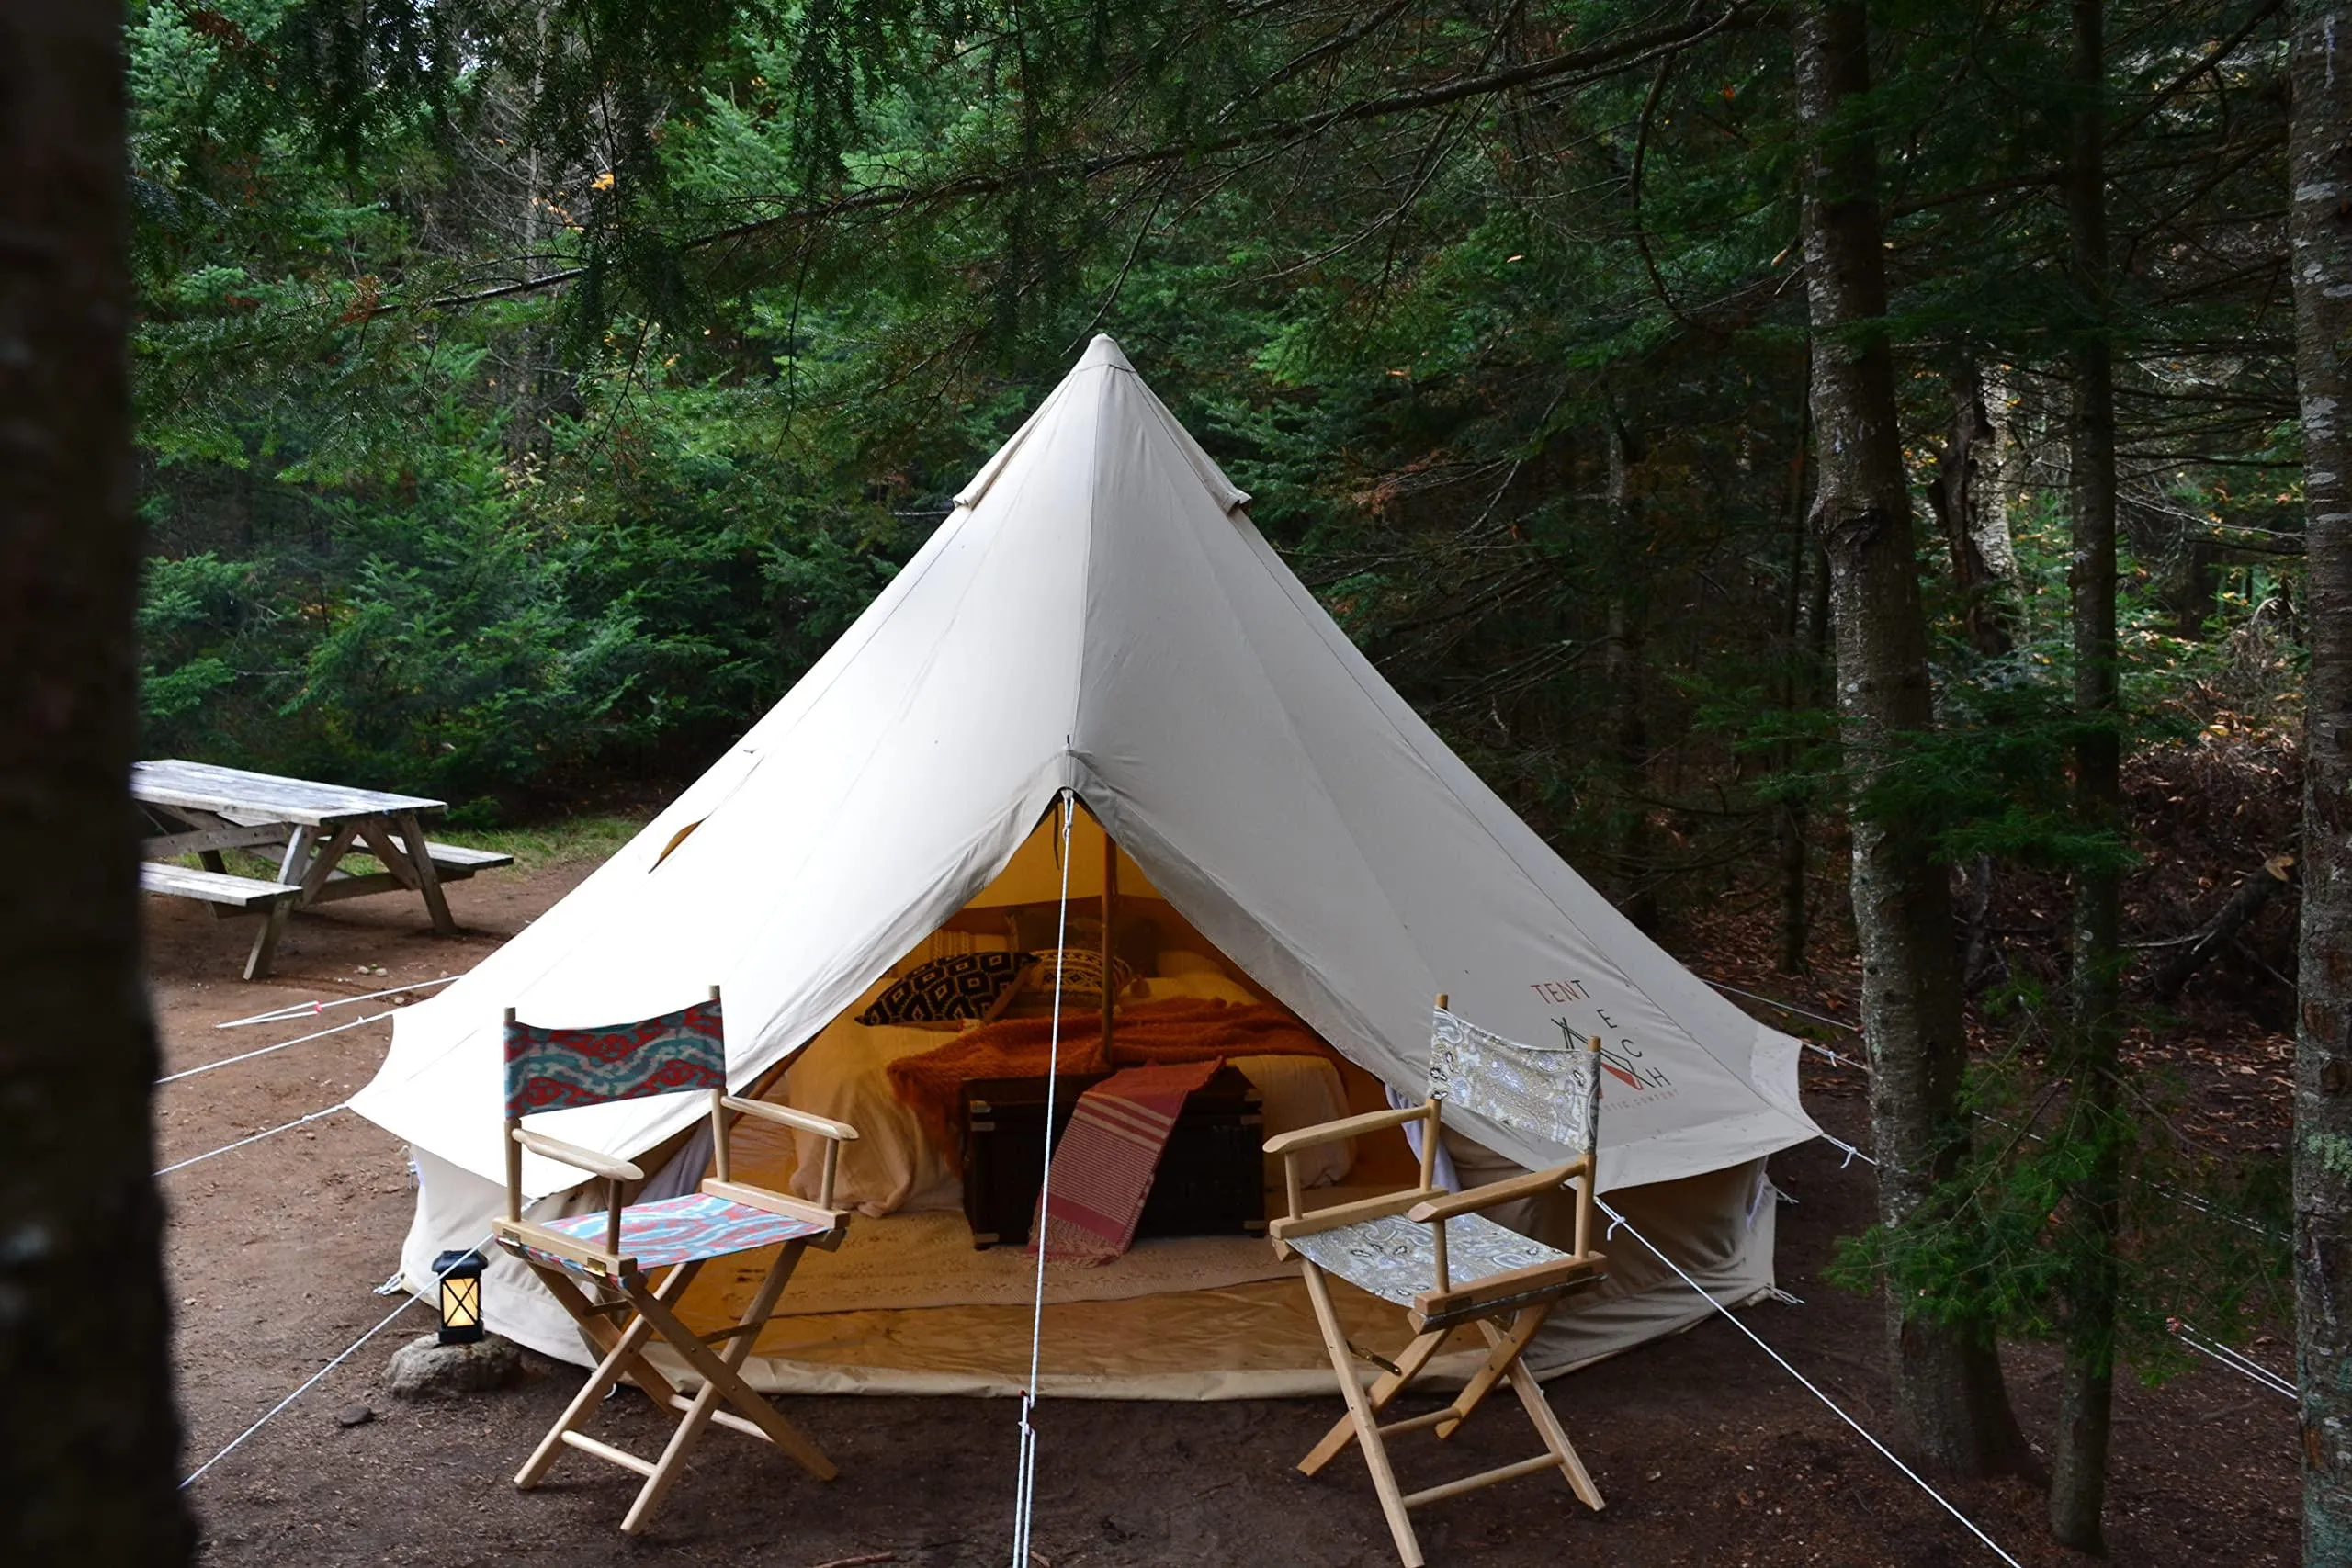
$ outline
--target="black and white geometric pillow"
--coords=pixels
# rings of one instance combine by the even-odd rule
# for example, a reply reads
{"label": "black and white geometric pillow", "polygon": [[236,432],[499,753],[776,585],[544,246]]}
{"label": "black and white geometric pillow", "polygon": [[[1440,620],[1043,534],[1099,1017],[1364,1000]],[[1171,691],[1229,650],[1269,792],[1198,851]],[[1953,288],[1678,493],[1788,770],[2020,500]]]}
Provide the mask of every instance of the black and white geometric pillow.
{"label": "black and white geometric pillow", "polygon": [[1026,967],[1038,960],[1030,953],[980,952],[940,957],[914,968],[881,994],[857,1020],[866,1026],[893,1025],[983,1017]]}
{"label": "black and white geometric pillow", "polygon": [[[1033,994],[1044,996],[1058,993],[1066,1005],[1099,1006],[1105,982],[1102,956],[1099,950],[1075,947],[1047,949],[1031,956],[1043,966],[1033,985]],[[1110,984],[1114,994],[1125,991],[1137,978],[1132,968],[1123,960],[1114,957],[1111,962]]]}

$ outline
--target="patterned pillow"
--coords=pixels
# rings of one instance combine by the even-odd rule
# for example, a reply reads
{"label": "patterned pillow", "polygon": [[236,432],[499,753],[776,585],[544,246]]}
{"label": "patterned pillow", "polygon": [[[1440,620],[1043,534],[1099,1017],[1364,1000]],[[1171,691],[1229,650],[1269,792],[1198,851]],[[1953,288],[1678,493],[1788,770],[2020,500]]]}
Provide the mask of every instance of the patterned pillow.
{"label": "patterned pillow", "polygon": [[[1070,912],[1065,928],[1056,905],[1045,904],[1017,907],[1012,910],[1011,944],[1014,949],[1045,953],[1057,946],[1099,951],[1102,945],[1102,923],[1099,916]],[[1157,922],[1147,915],[1123,911],[1114,923],[1113,954],[1140,974],[1148,971],[1157,954],[1160,935]]]}
{"label": "patterned pillow", "polygon": [[984,1017],[1027,966],[1039,961],[1034,953],[1009,952],[978,952],[944,956],[919,965],[884,991],[857,1019],[868,1027]]}
{"label": "patterned pillow", "polygon": [[[1103,990],[1102,956],[1099,949],[1069,947],[1058,950],[1048,949],[1033,955],[1041,966],[1031,987],[1031,994],[1049,998],[1054,993],[1058,968],[1060,995],[1064,1004],[1100,1004]],[[1125,962],[1114,955],[1112,960],[1112,983],[1114,992],[1123,991],[1136,981],[1136,973]]]}

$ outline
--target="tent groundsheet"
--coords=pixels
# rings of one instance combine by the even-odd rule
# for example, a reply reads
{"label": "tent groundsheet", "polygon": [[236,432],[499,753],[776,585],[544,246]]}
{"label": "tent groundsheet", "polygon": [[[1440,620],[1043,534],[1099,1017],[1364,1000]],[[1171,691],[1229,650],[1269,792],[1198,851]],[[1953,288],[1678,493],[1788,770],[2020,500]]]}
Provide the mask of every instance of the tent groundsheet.
{"label": "tent groundsheet", "polygon": [[[1282,1278],[1081,1300],[1086,1293],[1130,1288],[1096,1269],[1050,1269],[1039,1392],[1054,1397],[1186,1400],[1329,1396],[1332,1376],[1304,1288],[1287,1267]],[[1018,1396],[1027,1379],[1031,1308],[1027,1301],[792,1313],[768,1325],[742,1371],[753,1386],[774,1393]],[[1758,1163],[1663,1184],[1612,1191],[1610,1201],[1727,1307],[1744,1304],[1771,1290],[1776,1202]],[[1545,1379],[1703,1322],[1713,1309],[1638,1245],[1611,1247],[1610,1275],[1555,1312],[1527,1362]],[[485,1281],[485,1300],[495,1330],[557,1359],[589,1363],[575,1325],[514,1259],[496,1253]],[[487,1184],[447,1169],[429,1173],[408,1248],[410,1272],[429,1271],[430,1251],[447,1235],[485,1235],[501,1198]],[[731,1321],[766,1260],[754,1253],[695,1281],[682,1314],[695,1328],[715,1329]],[[1352,1342],[1388,1353],[1408,1338],[1396,1309],[1350,1288],[1333,1292]],[[1426,1379],[1433,1387],[1459,1384],[1485,1356],[1469,1332],[1441,1356]],[[854,1220],[853,1233],[933,1232],[940,1214]],[[688,1387],[699,1380],[658,1345],[654,1355]],[[822,1288],[827,1255],[810,1252],[801,1267]],[[1271,1259],[1263,1240],[1246,1240],[1238,1248]],[[470,1191],[473,1200],[458,1212],[449,1200]],[[1184,1283],[1155,1270],[1151,1283]]]}

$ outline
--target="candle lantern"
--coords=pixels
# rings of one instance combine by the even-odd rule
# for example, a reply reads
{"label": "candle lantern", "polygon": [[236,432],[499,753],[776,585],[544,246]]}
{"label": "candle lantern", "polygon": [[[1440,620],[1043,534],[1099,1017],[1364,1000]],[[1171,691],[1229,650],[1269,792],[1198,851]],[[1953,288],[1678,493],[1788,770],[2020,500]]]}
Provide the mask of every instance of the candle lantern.
{"label": "candle lantern", "polygon": [[482,1315],[481,1277],[487,1263],[480,1253],[469,1249],[442,1253],[435,1259],[434,1269],[439,1282],[439,1344],[468,1344],[481,1341],[485,1336]]}

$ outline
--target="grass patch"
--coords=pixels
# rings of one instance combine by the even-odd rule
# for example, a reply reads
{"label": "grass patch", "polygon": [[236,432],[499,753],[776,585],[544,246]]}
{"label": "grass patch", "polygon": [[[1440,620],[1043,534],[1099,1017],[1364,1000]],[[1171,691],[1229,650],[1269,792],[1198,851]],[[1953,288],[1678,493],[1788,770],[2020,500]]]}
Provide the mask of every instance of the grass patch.
{"label": "grass patch", "polygon": [[[590,816],[522,828],[468,830],[427,829],[433,841],[508,853],[515,856],[515,870],[526,872],[608,858],[643,829],[644,819],[626,816]],[[221,852],[227,872],[268,882],[277,878],[280,852],[232,849]],[[362,875],[383,868],[365,849],[354,848],[339,862],[338,870]],[[198,854],[175,856],[171,863],[193,868],[202,864]]]}
{"label": "grass patch", "polygon": [[[274,848],[266,851],[232,848],[220,852],[225,874],[266,882],[275,882],[281,857],[280,852]],[[160,863],[191,869],[207,869],[199,853],[192,852],[164,859]]]}
{"label": "grass patch", "polygon": [[431,837],[436,841],[509,853],[515,857],[517,870],[530,871],[586,861],[602,861],[613,855],[643,828],[646,819],[627,816],[587,816],[527,827],[462,831],[455,829],[434,831]]}

